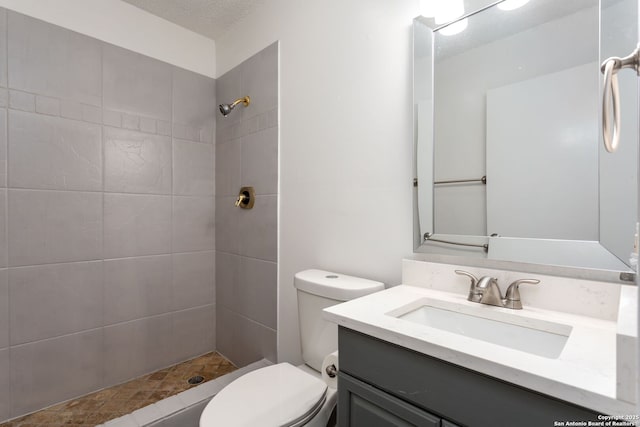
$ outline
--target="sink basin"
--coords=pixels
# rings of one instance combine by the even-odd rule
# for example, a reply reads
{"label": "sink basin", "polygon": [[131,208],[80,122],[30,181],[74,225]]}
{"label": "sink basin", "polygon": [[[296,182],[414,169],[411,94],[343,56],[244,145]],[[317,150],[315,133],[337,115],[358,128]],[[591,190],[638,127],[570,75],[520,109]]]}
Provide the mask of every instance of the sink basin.
{"label": "sink basin", "polygon": [[571,326],[518,316],[510,316],[503,313],[494,313],[494,319],[488,318],[489,310],[482,316],[471,313],[466,313],[428,304],[422,304],[417,308],[411,308],[409,312],[401,309],[399,314],[388,313],[393,317],[475,339],[552,359],[558,358],[562,352],[571,332]]}

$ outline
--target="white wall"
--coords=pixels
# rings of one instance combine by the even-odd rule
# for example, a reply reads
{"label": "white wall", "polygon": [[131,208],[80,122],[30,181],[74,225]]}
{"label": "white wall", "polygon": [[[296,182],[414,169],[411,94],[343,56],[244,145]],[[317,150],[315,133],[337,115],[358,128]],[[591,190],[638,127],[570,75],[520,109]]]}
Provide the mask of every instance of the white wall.
{"label": "white wall", "polygon": [[49,22],[98,39],[210,77],[215,77],[216,72],[215,51],[216,42],[119,0],[0,0],[0,6]]}
{"label": "white wall", "polygon": [[412,104],[411,24],[418,11],[418,1],[368,0],[305,2],[294,0],[271,0],[239,23],[227,35],[216,40],[218,72],[219,76],[274,41],[280,40],[280,142],[279,273],[278,348],[280,360],[296,362],[300,361],[296,298],[292,281],[296,271],[317,267],[398,284],[401,279],[401,258],[412,253]]}
{"label": "white wall", "polygon": [[598,104],[598,62],[592,62],[497,88],[486,90],[486,173],[492,179],[487,182],[487,230],[494,230],[502,236],[515,237],[599,241],[598,154]]}

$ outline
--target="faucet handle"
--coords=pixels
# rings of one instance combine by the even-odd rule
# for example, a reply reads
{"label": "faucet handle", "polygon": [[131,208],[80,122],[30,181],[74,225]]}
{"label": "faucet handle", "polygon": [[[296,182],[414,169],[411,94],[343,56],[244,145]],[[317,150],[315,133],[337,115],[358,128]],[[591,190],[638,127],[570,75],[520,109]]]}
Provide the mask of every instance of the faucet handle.
{"label": "faucet handle", "polygon": [[472,274],[466,271],[462,270],[454,270],[455,273],[459,275],[463,275],[469,277],[471,281],[472,286],[475,286],[477,283],[478,279]]}
{"label": "faucet handle", "polygon": [[469,294],[467,300],[475,302],[479,302],[482,294],[477,292],[476,286],[479,280],[474,275],[466,271],[462,270],[454,270],[455,274],[467,276],[471,280]]}
{"label": "faucet handle", "polygon": [[520,284],[536,284],[540,283],[540,280],[534,279],[521,279],[513,282],[508,288],[506,292],[505,298],[504,307],[514,309],[522,309],[522,305],[520,296],[519,287]]}

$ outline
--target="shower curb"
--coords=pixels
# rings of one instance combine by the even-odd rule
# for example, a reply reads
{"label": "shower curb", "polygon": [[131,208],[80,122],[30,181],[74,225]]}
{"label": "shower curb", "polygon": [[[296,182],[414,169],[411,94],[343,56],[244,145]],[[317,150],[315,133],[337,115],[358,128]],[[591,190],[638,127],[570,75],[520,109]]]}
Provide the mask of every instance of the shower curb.
{"label": "shower curb", "polygon": [[128,414],[99,425],[96,427],[198,427],[199,418],[208,401],[227,385],[239,377],[253,370],[272,365],[270,361],[263,359],[249,365],[205,383],[164,399]]}

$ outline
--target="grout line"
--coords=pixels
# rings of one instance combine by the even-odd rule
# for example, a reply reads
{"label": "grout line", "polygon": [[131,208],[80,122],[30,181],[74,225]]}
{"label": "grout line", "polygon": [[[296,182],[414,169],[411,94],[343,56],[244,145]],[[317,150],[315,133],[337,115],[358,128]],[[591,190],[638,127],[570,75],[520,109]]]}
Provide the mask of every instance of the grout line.
{"label": "grout line", "polygon": [[[239,312],[233,308],[229,307],[222,303],[220,303],[221,307],[226,310],[232,312],[232,313],[249,321],[250,322],[274,332],[277,334],[278,331],[277,328],[273,328],[262,323],[256,320],[251,318],[244,314]],[[216,302],[217,306],[218,302]]]}
{"label": "grout line", "polygon": [[104,328],[102,325],[97,327],[71,332],[66,333],[44,338],[22,342],[17,344],[13,344],[10,346],[12,349],[44,342],[46,342],[62,338],[70,337],[71,336],[91,333],[100,331],[101,333]]}
{"label": "grout line", "polygon": [[[176,80],[176,66],[171,66],[170,100],[171,105],[169,121],[170,125],[171,163],[170,179],[171,185],[170,192],[171,196],[170,227],[170,244],[171,258],[170,265],[171,271],[170,273],[171,277],[170,288],[169,307],[173,307],[176,300],[176,286],[174,266],[175,228],[175,150],[176,146],[174,132],[175,110],[174,87]],[[175,326],[175,316],[171,313],[170,324],[170,333],[171,339],[173,342],[176,335]],[[168,355],[172,360],[174,357],[174,351],[173,347],[169,351]]]}
{"label": "grout line", "polygon": [[217,250],[214,252],[218,253],[218,252],[222,254],[236,256],[241,258],[245,258],[251,260],[264,262],[269,263],[278,264],[278,261],[268,260],[266,259],[249,256],[239,254],[231,252],[229,252],[221,250]]}
{"label": "grout line", "polygon": [[146,254],[127,256],[112,258],[106,258],[84,259],[70,261],[66,261],[43,263],[20,265],[9,265],[9,266],[0,268],[0,271],[5,270],[19,269],[26,268],[46,266],[51,266],[84,263],[90,263],[106,261],[112,261],[134,259],[143,258],[160,257],[174,255],[178,255],[199,254],[217,251],[214,249],[204,249],[202,250],[183,251],[175,252],[166,252],[155,254]]}
{"label": "grout line", "polygon": [[102,160],[101,164],[102,168],[102,239],[102,261],[101,266],[102,274],[102,312],[101,345],[101,355],[102,359],[101,368],[101,387],[105,387],[107,377],[106,373],[107,369],[107,362],[105,357],[106,351],[105,321],[106,319],[106,284],[104,259],[105,255],[105,216],[106,162],[106,130],[104,124],[105,109],[104,106],[104,70],[105,66],[104,53],[104,42],[99,42],[100,54],[100,71],[101,75],[100,80],[101,110],[101,144]]}
{"label": "grout line", "polygon": [[[102,194],[114,195],[135,196],[150,196],[167,197],[172,195],[168,193],[152,193],[130,192],[109,191],[95,190],[87,190],[65,189],[37,188],[32,188],[12,186],[10,187],[2,187],[8,190],[25,191],[55,192],[79,193]],[[202,195],[190,196],[186,195],[178,197],[211,197],[208,195]]]}

